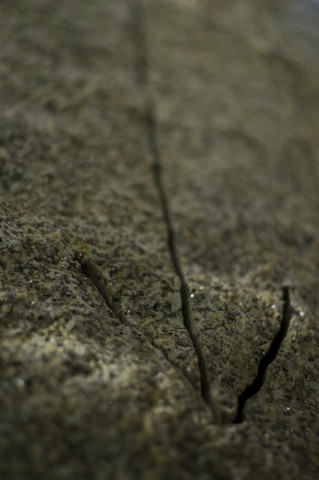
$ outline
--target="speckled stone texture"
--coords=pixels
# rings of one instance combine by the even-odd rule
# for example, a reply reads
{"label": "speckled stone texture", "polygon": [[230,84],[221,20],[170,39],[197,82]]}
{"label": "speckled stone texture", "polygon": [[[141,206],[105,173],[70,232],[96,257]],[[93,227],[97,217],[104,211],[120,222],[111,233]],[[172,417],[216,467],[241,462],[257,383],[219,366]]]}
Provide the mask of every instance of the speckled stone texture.
{"label": "speckled stone texture", "polygon": [[[0,202],[0,478],[6,480],[114,480],[186,480],[315,479],[319,477],[318,309],[319,65],[319,3],[314,1],[153,0],[61,0],[2,1],[0,7]],[[291,322],[275,359],[268,367],[262,388],[245,403],[240,418],[236,418],[240,395],[255,381],[259,367],[287,315]],[[289,290],[289,309],[283,292]]]}
{"label": "speckled stone texture", "polygon": [[[268,426],[281,438],[285,438],[287,451],[291,437],[291,450],[306,471],[316,460],[310,453],[309,436],[318,444],[318,392],[315,379],[316,355],[309,356],[309,345],[318,342],[318,188],[319,184],[318,137],[319,66],[317,62],[319,9],[314,3],[300,6],[299,2],[258,2],[257,6],[232,1],[227,7],[220,2],[181,2],[165,1],[161,7],[148,3],[149,46],[152,84],[157,102],[158,132],[176,235],[185,273],[192,290],[193,317],[209,368],[218,409],[231,419],[235,394],[246,385],[275,330],[282,310],[280,299],[282,285],[290,286],[293,317],[290,330],[277,362],[273,364],[263,391],[262,408],[257,395],[253,403],[258,403],[258,421],[263,418],[262,428],[267,428],[266,418],[261,412],[272,408]],[[312,427],[300,419],[305,408]]]}

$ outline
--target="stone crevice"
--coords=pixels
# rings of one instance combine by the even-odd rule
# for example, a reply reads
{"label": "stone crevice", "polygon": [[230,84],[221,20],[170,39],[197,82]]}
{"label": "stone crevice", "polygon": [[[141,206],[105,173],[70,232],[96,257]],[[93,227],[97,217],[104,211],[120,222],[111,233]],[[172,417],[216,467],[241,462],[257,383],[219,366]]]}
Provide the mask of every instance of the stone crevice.
{"label": "stone crevice", "polygon": [[154,103],[149,92],[149,75],[147,47],[147,40],[145,22],[145,14],[139,1],[135,1],[132,6],[131,11],[131,31],[136,50],[136,78],[143,92],[145,100],[144,115],[144,121],[149,150],[152,158],[154,179],[160,202],[167,231],[167,235],[168,247],[172,263],[176,274],[180,282],[180,290],[182,310],[183,322],[193,346],[197,357],[200,376],[201,392],[202,398],[210,407],[214,414],[215,410],[209,392],[208,371],[202,349],[195,332],[191,314],[190,295],[190,290],[185,278],[179,257],[167,192],[165,190],[162,174],[163,169],[161,155],[158,143],[158,139],[155,109]]}
{"label": "stone crevice", "polygon": [[[138,331],[125,317],[114,305],[108,294],[107,294],[105,282],[103,279],[102,273],[98,270],[100,268],[91,261],[87,259],[80,253],[76,253],[75,258],[79,263],[81,267],[81,270],[86,277],[91,281],[100,294],[104,300],[107,306],[118,320],[124,325],[128,326],[136,338],[141,342],[141,335]],[[150,340],[150,344],[153,348],[161,353],[172,367],[177,368],[179,367],[177,365],[169,359],[167,354],[162,349],[155,345],[154,341]],[[185,380],[192,386],[190,381],[180,368],[181,372]]]}
{"label": "stone crevice", "polygon": [[94,263],[84,258],[82,254],[77,254],[76,257],[80,264],[82,271],[88,279],[90,279],[104,300],[107,306],[113,313],[118,320],[123,324],[127,324],[122,314],[114,308],[112,302],[106,292],[104,287],[102,278],[98,268]]}
{"label": "stone crevice", "polygon": [[153,107],[149,105],[148,110],[145,115],[145,121],[149,146],[153,159],[153,163],[154,179],[158,192],[165,222],[167,230],[168,246],[171,258],[176,274],[180,281],[180,291],[182,308],[183,322],[191,341],[197,355],[201,384],[201,394],[206,403],[215,411],[209,393],[209,387],[207,367],[198,339],[195,333],[191,314],[190,295],[190,290],[185,278],[178,254],[174,230],[172,222],[168,199],[163,185],[162,174],[162,164],[157,140],[156,127],[156,121]]}
{"label": "stone crevice", "polygon": [[280,328],[273,340],[266,354],[262,358],[259,364],[257,375],[251,384],[247,386],[238,398],[238,402],[237,413],[233,423],[241,423],[245,420],[244,411],[246,403],[253,396],[257,395],[265,382],[267,370],[269,366],[276,358],[283,342],[287,334],[289,328],[291,316],[291,308],[289,287],[283,287],[283,310]]}

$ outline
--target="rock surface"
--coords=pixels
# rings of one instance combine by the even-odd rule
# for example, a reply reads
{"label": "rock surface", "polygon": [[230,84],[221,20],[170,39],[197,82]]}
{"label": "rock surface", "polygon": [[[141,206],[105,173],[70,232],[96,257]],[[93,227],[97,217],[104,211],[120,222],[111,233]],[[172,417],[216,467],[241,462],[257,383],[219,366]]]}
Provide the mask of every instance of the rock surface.
{"label": "rock surface", "polygon": [[1,72],[0,95],[0,187],[1,191],[0,256],[0,477],[8,480],[35,479],[250,479],[315,479],[319,474],[318,307],[319,67],[319,6],[317,2],[216,1],[166,0],[75,1],[16,0],[0,4]]}

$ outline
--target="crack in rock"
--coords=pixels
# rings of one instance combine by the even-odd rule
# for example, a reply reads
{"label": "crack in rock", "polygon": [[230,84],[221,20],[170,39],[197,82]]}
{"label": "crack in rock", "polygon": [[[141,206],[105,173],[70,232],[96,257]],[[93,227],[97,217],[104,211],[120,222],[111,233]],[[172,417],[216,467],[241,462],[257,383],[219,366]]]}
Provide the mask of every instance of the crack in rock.
{"label": "crack in rock", "polygon": [[283,313],[280,328],[273,340],[267,352],[262,358],[259,364],[257,375],[252,383],[246,387],[239,397],[238,404],[237,413],[233,423],[240,423],[244,421],[244,409],[247,401],[252,397],[258,394],[265,381],[267,370],[269,366],[276,358],[283,342],[287,334],[289,328],[291,316],[291,309],[289,287],[283,287]]}
{"label": "crack in rock", "polygon": [[132,36],[136,46],[136,73],[137,81],[146,94],[146,98],[144,112],[144,120],[147,138],[148,143],[153,162],[154,181],[157,189],[167,231],[168,246],[170,255],[176,274],[180,281],[180,290],[182,309],[183,322],[193,346],[197,357],[200,376],[201,392],[202,397],[206,403],[210,406],[215,415],[215,411],[210,394],[206,362],[199,342],[195,333],[191,315],[190,298],[190,291],[184,275],[178,255],[175,237],[167,195],[163,184],[162,175],[162,163],[160,151],[158,145],[155,109],[149,91],[149,79],[147,45],[144,14],[143,9],[137,0],[133,5],[131,10]]}
{"label": "crack in rock", "polygon": [[[88,259],[84,258],[83,254],[76,252],[74,258],[79,262],[81,269],[83,273],[93,284],[100,294],[104,300],[107,306],[118,320],[123,324],[129,327],[135,337],[139,340],[143,340],[141,334],[125,317],[114,305],[107,292],[105,281],[101,272],[98,266]],[[193,389],[193,386],[191,382],[177,364],[170,360],[166,352],[162,349],[157,346],[154,341],[150,339],[150,345],[157,351],[161,352],[164,356],[168,363],[179,370],[183,377],[189,384]]]}
{"label": "crack in rock", "polygon": [[125,319],[121,314],[114,306],[107,294],[103,285],[103,281],[100,273],[98,268],[95,264],[88,260],[84,259],[82,254],[76,254],[76,260],[78,260],[81,266],[82,271],[88,279],[90,279],[98,291],[105,301],[106,305],[121,322],[121,323],[125,324],[127,323]]}
{"label": "crack in rock", "polygon": [[153,160],[154,177],[156,186],[159,193],[160,200],[167,229],[168,242],[168,246],[171,258],[176,274],[180,281],[180,289],[182,308],[183,321],[194,348],[197,356],[201,382],[201,394],[206,403],[211,407],[214,413],[215,412],[209,392],[209,388],[207,368],[200,344],[194,330],[191,313],[190,298],[190,291],[184,275],[178,255],[175,237],[167,196],[163,185],[162,176],[162,164],[157,142],[155,114],[153,108],[150,107],[146,113],[145,118],[150,150],[152,154]]}

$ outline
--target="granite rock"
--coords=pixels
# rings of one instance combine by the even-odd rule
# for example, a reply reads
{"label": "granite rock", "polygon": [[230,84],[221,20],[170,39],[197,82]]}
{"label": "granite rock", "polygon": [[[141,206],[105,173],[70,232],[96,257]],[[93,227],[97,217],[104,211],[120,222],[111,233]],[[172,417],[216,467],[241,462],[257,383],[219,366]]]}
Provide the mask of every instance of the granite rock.
{"label": "granite rock", "polygon": [[1,41],[0,184],[1,193],[0,256],[0,476],[6,480],[49,479],[219,479],[315,479],[318,474],[318,321],[318,189],[319,63],[317,59],[319,12],[316,2],[237,2],[173,0],[67,1],[2,1],[0,8]]}

